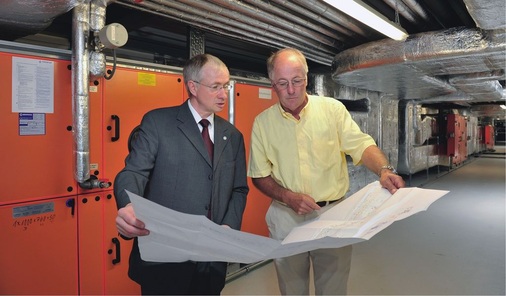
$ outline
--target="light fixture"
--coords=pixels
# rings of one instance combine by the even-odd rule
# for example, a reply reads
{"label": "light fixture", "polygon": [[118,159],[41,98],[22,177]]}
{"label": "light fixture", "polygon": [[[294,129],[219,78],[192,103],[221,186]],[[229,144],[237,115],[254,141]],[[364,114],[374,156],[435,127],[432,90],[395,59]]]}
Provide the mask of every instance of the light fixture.
{"label": "light fixture", "polygon": [[372,28],[385,35],[395,40],[404,41],[408,35],[405,30],[376,11],[361,1],[359,0],[322,0],[325,2]]}
{"label": "light fixture", "polygon": [[501,105],[499,106],[503,109],[506,109],[506,106],[505,105]]}

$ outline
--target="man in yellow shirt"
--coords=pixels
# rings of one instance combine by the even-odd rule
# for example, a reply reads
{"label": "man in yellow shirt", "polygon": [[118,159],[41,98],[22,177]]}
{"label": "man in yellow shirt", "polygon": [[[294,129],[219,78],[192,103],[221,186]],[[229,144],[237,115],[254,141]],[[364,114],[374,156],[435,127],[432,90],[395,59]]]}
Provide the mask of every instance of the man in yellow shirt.
{"label": "man in yellow shirt", "polygon": [[[349,178],[347,169],[346,154],[351,156],[355,165],[363,164],[370,170],[379,175],[381,185],[393,193],[399,188],[405,186],[403,179],[399,176],[370,136],[362,132],[342,103],[332,98],[308,95],[306,91],[308,67],[304,55],[296,49],[287,48],[274,53],[267,61],[268,74],[274,89],[280,101],[264,111],[255,118],[252,132],[250,157],[248,174],[257,188],[273,200],[265,216],[271,237],[281,241],[296,225],[315,218],[328,209],[327,205],[338,203],[349,189]],[[285,295],[309,295],[309,270],[312,261],[316,295],[327,295],[346,294],[347,284],[351,262],[351,246],[337,249],[321,249],[274,260],[281,293]]]}

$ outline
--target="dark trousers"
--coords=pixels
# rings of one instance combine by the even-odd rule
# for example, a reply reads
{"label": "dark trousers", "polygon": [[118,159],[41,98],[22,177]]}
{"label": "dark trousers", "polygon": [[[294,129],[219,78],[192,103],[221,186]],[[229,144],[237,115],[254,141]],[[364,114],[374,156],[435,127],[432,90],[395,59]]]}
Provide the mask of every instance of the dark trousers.
{"label": "dark trousers", "polygon": [[177,263],[163,263],[143,261],[140,256],[137,239],[135,239],[129,260],[129,277],[141,286],[141,293],[144,295],[219,295],[225,284],[227,262],[195,262],[189,261]]}
{"label": "dark trousers", "polygon": [[141,283],[141,291],[142,295],[220,295],[225,283],[226,269],[226,263],[220,262],[196,262],[185,262],[172,265],[178,265],[179,273],[177,274],[171,272],[163,274],[158,274],[148,283]]}

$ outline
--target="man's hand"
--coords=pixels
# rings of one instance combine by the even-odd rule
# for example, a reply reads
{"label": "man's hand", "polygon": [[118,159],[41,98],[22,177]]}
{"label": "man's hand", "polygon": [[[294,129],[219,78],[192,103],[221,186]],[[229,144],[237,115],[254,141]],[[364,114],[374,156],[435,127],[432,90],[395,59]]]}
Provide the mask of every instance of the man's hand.
{"label": "man's hand", "polygon": [[145,224],[141,221],[136,218],[132,205],[128,203],[128,205],[118,210],[118,214],[116,218],[116,225],[118,230],[120,234],[128,238],[140,236],[144,236],[149,234],[149,230],[145,229]]}
{"label": "man's hand", "polygon": [[311,213],[315,210],[319,210],[321,209],[316,203],[312,197],[306,194],[298,193],[294,192],[283,187],[276,182],[270,175],[266,177],[256,178],[252,178],[253,183],[261,192],[274,199],[285,204],[298,214],[303,215]]}
{"label": "man's hand", "polygon": [[380,184],[385,188],[392,194],[393,194],[400,188],[405,187],[405,183],[401,176],[398,175],[389,170],[382,170],[380,178]]}
{"label": "man's hand", "polygon": [[285,200],[285,203],[299,215],[303,215],[311,213],[315,210],[319,210],[322,208],[321,207],[317,205],[314,199],[310,196],[306,194],[290,192],[289,196],[290,197]]}

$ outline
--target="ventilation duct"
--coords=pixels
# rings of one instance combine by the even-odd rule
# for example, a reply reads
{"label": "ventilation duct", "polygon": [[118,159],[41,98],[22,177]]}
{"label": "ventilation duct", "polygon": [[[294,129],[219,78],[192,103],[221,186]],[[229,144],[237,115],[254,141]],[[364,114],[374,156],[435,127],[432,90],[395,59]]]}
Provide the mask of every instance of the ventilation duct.
{"label": "ventilation duct", "polygon": [[37,1],[23,0],[1,0],[0,26],[0,39],[11,40],[31,34],[34,34],[43,30],[49,26],[56,17],[69,11],[79,3],[84,1],[74,0],[41,0]]}
{"label": "ventilation duct", "polygon": [[[502,88],[497,80],[506,67],[504,57],[506,50],[506,40],[493,32],[485,32],[478,29],[455,28],[447,30],[419,34],[411,36],[404,42],[389,40],[383,40],[367,44],[344,51],[334,58],[332,76],[338,83],[352,87],[396,95],[400,99],[415,99],[422,100],[428,98],[445,96],[450,94],[461,93],[463,98],[470,96],[482,100],[496,100],[502,97]],[[480,81],[473,82],[473,73],[488,73],[476,78]],[[467,75],[466,82],[462,79]],[[451,99],[459,98],[452,95]]]}

